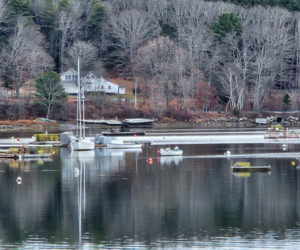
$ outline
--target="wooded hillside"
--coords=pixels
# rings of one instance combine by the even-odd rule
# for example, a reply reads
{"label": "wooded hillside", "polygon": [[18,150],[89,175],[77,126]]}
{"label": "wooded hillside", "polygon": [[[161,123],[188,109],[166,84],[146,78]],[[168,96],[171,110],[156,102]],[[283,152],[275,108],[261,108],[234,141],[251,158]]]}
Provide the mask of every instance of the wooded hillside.
{"label": "wooded hillside", "polygon": [[201,111],[225,109],[240,111],[247,110],[260,111],[275,90],[281,90],[284,95],[288,94],[290,102],[298,102],[291,97],[297,96],[299,88],[300,24],[300,0],[294,0],[244,0],[215,1],[193,0],[38,0],[0,0],[0,73],[5,86],[15,90],[18,98],[21,87],[28,81],[40,77],[45,71],[54,70],[58,73],[74,65],[78,56],[82,59],[82,70],[101,69],[138,82],[138,98],[140,103],[152,109],[158,116],[169,110],[192,111]]}

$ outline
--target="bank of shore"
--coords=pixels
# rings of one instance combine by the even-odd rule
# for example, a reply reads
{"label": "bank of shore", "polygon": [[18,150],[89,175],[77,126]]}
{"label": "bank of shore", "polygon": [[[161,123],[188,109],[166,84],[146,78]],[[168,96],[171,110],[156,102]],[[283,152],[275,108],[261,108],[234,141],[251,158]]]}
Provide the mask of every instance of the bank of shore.
{"label": "bank of shore", "polygon": [[[217,128],[221,129],[232,128],[257,128],[255,127],[267,128],[273,124],[277,124],[279,123],[285,127],[300,128],[300,122],[297,117],[293,116],[279,117],[281,118],[279,121],[278,117],[273,116],[262,118],[267,123],[261,123],[257,122],[257,118],[245,117],[223,116],[217,117],[210,117],[186,121],[182,121],[170,120],[166,119],[159,121],[155,121],[153,128],[156,129],[210,129]],[[32,120],[16,120],[12,121],[0,121],[0,132],[33,132],[37,133],[52,132],[58,132],[71,131],[76,129],[76,124],[69,122],[65,122],[51,121],[51,122]],[[112,127],[105,125],[92,125],[88,124],[87,127],[94,129],[108,130]],[[119,127],[113,127],[113,129],[118,131]]]}

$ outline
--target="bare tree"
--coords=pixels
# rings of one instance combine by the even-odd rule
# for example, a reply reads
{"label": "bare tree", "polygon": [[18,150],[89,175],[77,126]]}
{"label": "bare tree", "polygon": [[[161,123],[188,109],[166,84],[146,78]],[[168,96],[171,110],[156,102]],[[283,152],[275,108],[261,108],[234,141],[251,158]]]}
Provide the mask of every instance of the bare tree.
{"label": "bare tree", "polygon": [[268,8],[256,7],[248,11],[241,14],[244,26],[242,33],[242,38],[243,46],[248,48],[251,52],[252,56],[250,63],[251,74],[248,79],[252,86],[254,110],[260,110],[264,102],[267,93],[274,84],[276,79],[286,80],[284,72],[285,72],[289,66],[287,63],[289,58],[293,57],[293,51],[292,49],[293,39],[291,35],[293,21],[289,12],[279,8]]}
{"label": "bare tree", "polygon": [[70,67],[76,68],[78,58],[80,59],[81,69],[83,71],[91,69],[93,66],[97,57],[97,48],[89,42],[80,41],[76,41],[68,51],[66,61],[66,65]]}
{"label": "bare tree", "polygon": [[200,79],[202,75],[201,74],[195,65],[195,64],[189,52],[181,48],[177,48],[179,49],[176,49],[174,60],[175,60],[175,70],[172,74],[176,77],[177,85],[177,93],[179,97],[182,96],[183,98],[183,104],[186,111],[187,112],[188,112],[189,106],[189,101],[191,97],[194,97],[194,94],[196,89],[195,87],[197,83]]}
{"label": "bare tree", "polygon": [[53,61],[51,57],[46,53],[42,46],[43,41],[43,37],[28,21],[28,20],[23,17],[18,17],[17,22],[14,34],[10,38],[8,44],[4,50],[0,58],[2,73],[1,71],[2,75],[7,85],[16,90],[16,97],[18,98],[20,93],[20,89],[25,82],[40,75],[44,71],[53,67]]}
{"label": "bare tree", "polygon": [[139,49],[138,54],[135,61],[135,70],[144,78],[144,82],[151,85],[146,86],[150,92],[150,96],[156,104],[162,113],[164,108],[164,104],[168,105],[174,93],[174,86],[173,84],[176,79],[175,61],[174,60],[176,47],[174,43],[169,38],[165,37],[160,37],[148,43],[148,44],[143,47]]}
{"label": "bare tree", "polygon": [[159,27],[155,20],[149,15],[145,12],[141,12],[137,10],[133,10],[129,11],[125,11],[117,15],[111,15],[108,22],[108,25],[105,30],[105,45],[110,54],[110,59],[115,60],[114,63],[122,67],[126,65],[131,65],[136,54],[138,48],[152,38],[154,38],[159,32]]}
{"label": "bare tree", "polygon": [[59,25],[58,30],[59,30],[61,34],[60,45],[60,70],[62,73],[62,68],[65,63],[64,61],[66,46],[67,48],[69,43],[70,45],[70,37],[72,37],[73,36],[72,31],[73,22],[73,18],[71,14],[64,10],[59,12]]}
{"label": "bare tree", "polygon": [[109,3],[103,2],[105,3],[107,7],[109,4],[109,7],[112,11],[113,14],[116,15],[120,14],[122,12],[131,10],[136,9],[134,10],[144,11],[146,8],[146,4],[150,1],[142,0],[110,0]]}
{"label": "bare tree", "polygon": [[229,103],[233,109],[243,110],[244,100],[245,96],[246,86],[243,80],[241,79],[242,73],[240,66],[238,62],[234,62],[236,63],[229,63],[225,65],[223,69],[223,73],[221,78],[221,82],[225,93],[229,100],[226,109],[227,110]]}
{"label": "bare tree", "polygon": [[212,82],[212,76],[215,75],[218,69],[219,60],[223,64],[222,52],[225,50],[217,43],[215,43],[210,27],[220,14],[227,11],[231,12],[235,10],[235,6],[231,4],[219,2],[218,4],[211,2],[195,0],[183,0],[175,2],[174,11],[173,15],[170,18],[172,25],[176,27],[178,41],[180,46],[188,50],[191,58],[200,69],[205,72],[210,85]]}
{"label": "bare tree", "polygon": [[82,7],[81,6],[81,2],[78,0],[74,1],[72,1],[72,3],[69,9],[63,9],[59,12],[58,17],[58,29],[60,32],[60,70],[61,72],[64,64],[65,66],[65,54],[67,50],[71,45],[75,39],[79,37],[79,32],[82,26],[81,18],[83,11]]}

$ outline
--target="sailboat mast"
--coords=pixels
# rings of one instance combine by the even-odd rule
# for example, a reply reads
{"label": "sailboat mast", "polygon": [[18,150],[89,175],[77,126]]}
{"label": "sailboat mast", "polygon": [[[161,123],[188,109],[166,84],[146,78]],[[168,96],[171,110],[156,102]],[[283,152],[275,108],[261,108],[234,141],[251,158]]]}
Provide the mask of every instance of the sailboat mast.
{"label": "sailboat mast", "polygon": [[[76,118],[76,135],[78,138],[79,134],[79,93],[77,93],[77,101],[76,105],[77,103],[76,107],[77,109]],[[79,87],[78,73],[78,69],[77,72],[77,90],[79,89],[78,85]],[[78,68],[78,65],[77,66]]]}
{"label": "sailboat mast", "polygon": [[79,137],[82,137],[82,119],[81,102],[81,91],[80,74],[80,63],[79,58],[78,56],[77,69],[77,73],[78,89],[78,102],[77,100],[79,119]]}
{"label": "sailboat mast", "polygon": [[85,138],[85,101],[84,90],[83,88],[82,101],[82,120],[83,118],[82,126],[83,138]]}

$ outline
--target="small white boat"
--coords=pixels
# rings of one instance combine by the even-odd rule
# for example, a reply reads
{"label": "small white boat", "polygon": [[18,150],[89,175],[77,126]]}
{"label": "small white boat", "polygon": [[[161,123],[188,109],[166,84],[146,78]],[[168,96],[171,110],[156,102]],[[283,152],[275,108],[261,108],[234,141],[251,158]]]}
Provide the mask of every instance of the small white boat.
{"label": "small white boat", "polygon": [[160,151],[161,156],[181,156],[183,153],[184,152],[177,147],[179,146],[177,146],[173,149],[172,149],[169,147],[165,148],[161,148]]}
{"label": "small white boat", "polygon": [[94,150],[95,146],[95,144],[93,140],[93,138],[77,138],[69,144],[72,150],[80,151],[89,150]]}
{"label": "small white boat", "polygon": [[122,140],[112,140],[108,145],[107,143],[107,148],[114,149],[124,149],[137,148],[141,148],[142,146],[143,145],[138,143],[132,142],[125,142]]}

